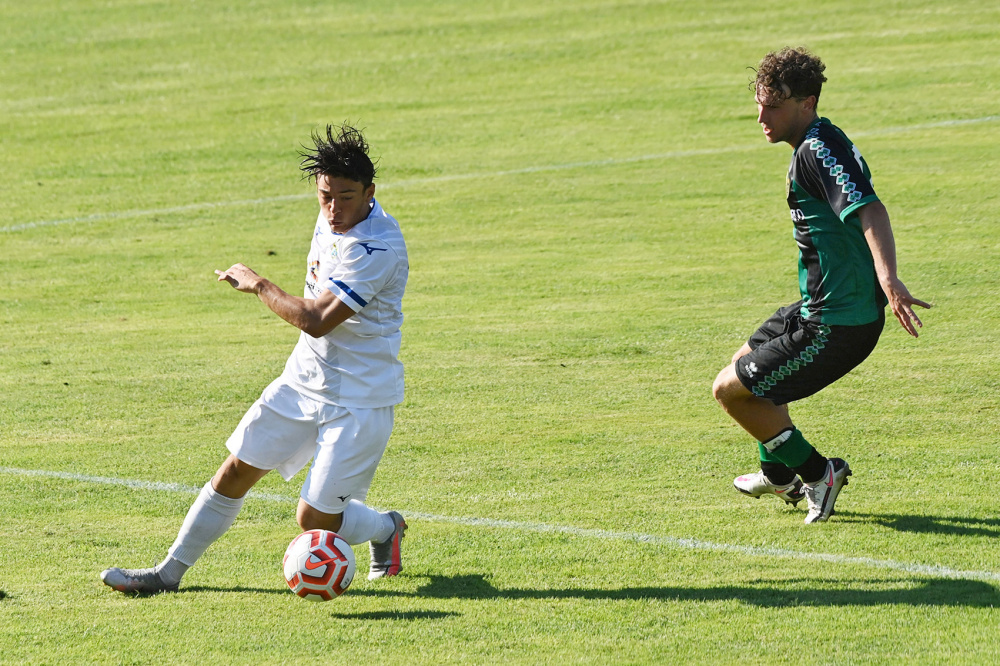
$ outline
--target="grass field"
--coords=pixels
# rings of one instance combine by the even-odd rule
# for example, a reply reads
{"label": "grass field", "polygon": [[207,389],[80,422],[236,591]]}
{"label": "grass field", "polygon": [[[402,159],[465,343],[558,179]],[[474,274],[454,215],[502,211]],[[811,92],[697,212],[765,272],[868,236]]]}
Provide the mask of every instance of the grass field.
{"label": "grass field", "polygon": [[[1000,523],[997,500],[1000,387],[998,100],[1000,7],[992,0],[812,3],[571,1],[325,3],[312,0],[0,2],[0,663],[827,663],[992,663],[1000,661]],[[132,599],[103,587],[97,574],[108,566],[148,566],[162,558],[194,496],[225,455],[224,442],[247,407],[280,371],[297,335],[255,300],[216,283],[213,271],[241,260],[293,292],[299,290],[316,207],[311,185],[299,179],[296,153],[311,131],[347,119],[363,126],[382,165],[376,198],[403,223],[412,261],[404,331],[407,395],[369,500],[409,517],[402,576],[369,584],[362,574],[345,597],[326,605],[303,602],[286,591],[278,562],[295,533],[294,506],[301,479],[264,478],[230,532],[188,573],[179,594]],[[755,444],[713,403],[711,380],[758,323],[796,295],[795,249],[783,193],[789,149],[767,145],[756,124],[747,67],[785,44],[809,46],[826,60],[829,80],[819,108],[860,144],[894,222],[902,278],[916,296],[934,302],[917,341],[892,322],[872,358],[844,380],[792,408],[796,423],[821,451],[849,459],[855,474],[829,524],[804,526],[802,511],[737,495],[731,478],[755,468]]]}

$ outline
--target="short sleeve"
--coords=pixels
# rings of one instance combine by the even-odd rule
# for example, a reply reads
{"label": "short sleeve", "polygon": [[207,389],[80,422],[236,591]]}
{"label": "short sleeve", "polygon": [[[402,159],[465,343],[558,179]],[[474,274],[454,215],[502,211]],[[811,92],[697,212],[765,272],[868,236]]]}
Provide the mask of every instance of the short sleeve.
{"label": "short sleeve", "polygon": [[813,197],[827,202],[835,214],[842,220],[858,208],[878,199],[870,178],[870,172],[860,153],[853,144],[832,132],[823,132],[806,138],[796,153],[796,171],[799,176],[799,185]]}
{"label": "short sleeve", "polygon": [[376,240],[350,242],[343,247],[337,264],[324,286],[356,312],[365,307],[385,286],[397,269],[398,260],[395,252],[386,243]]}

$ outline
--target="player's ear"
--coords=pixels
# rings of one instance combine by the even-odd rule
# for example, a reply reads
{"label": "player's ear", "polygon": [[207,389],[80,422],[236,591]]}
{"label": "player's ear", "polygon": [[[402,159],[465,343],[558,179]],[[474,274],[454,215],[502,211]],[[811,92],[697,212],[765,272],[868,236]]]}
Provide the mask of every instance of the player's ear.
{"label": "player's ear", "polygon": [[370,184],[365,190],[364,194],[366,199],[370,201],[374,197],[375,187],[375,183]]}
{"label": "player's ear", "polygon": [[808,112],[812,112],[816,110],[818,99],[815,95],[811,95],[803,100],[803,108]]}

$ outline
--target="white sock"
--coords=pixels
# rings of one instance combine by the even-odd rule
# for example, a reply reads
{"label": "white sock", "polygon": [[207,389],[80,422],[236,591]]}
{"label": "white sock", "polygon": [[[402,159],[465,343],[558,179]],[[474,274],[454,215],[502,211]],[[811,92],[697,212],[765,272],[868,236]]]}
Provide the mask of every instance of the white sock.
{"label": "white sock", "polygon": [[[229,498],[216,492],[210,480],[202,489],[198,497],[190,509],[179,531],[178,536],[168,552],[169,557],[189,567],[195,563],[212,543],[224,534],[233,523],[243,504],[244,498]],[[169,563],[165,560],[161,565]]]}
{"label": "white sock", "polygon": [[162,562],[155,567],[155,569],[164,583],[171,585],[179,583],[183,575],[188,570],[189,566],[179,561],[168,555]]}
{"label": "white sock", "polygon": [[348,543],[354,545],[372,541],[378,543],[386,541],[391,535],[395,526],[390,516],[386,513],[381,513],[356,500],[351,500],[342,515],[342,524],[337,533]]}

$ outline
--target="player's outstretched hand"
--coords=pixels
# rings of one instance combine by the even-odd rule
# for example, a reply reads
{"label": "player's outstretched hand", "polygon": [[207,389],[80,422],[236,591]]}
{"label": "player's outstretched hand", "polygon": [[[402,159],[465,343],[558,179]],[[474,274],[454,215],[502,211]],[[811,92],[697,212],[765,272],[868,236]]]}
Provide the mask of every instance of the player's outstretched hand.
{"label": "player's outstretched hand", "polygon": [[231,286],[239,291],[246,293],[256,293],[262,280],[258,274],[248,267],[240,263],[234,265],[225,271],[215,270],[216,275],[218,275],[218,281],[227,281]]}
{"label": "player's outstretched hand", "polygon": [[914,304],[924,308],[932,308],[931,304],[915,298],[910,293],[904,284],[900,280],[896,279],[884,288],[893,313],[904,329],[914,337],[918,337],[917,327],[922,328],[922,322],[913,309]]}

